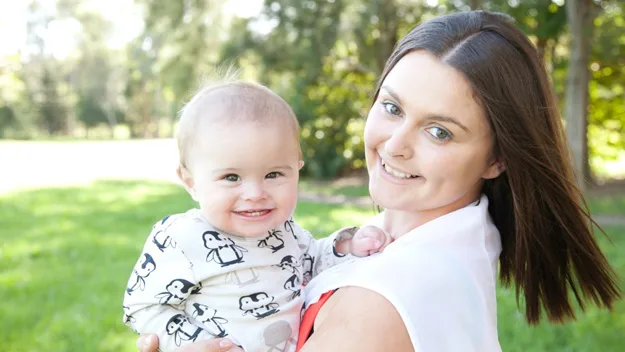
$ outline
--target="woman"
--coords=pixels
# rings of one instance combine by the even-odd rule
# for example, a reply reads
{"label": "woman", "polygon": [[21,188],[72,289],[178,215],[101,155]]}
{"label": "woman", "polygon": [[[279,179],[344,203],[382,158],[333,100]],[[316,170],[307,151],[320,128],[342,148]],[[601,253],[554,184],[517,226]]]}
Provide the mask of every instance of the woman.
{"label": "woman", "polygon": [[[419,25],[398,43],[381,76],[365,128],[365,144],[370,192],[374,202],[386,210],[371,221],[390,233],[395,241],[381,254],[339,266],[315,278],[306,289],[307,311],[300,334],[301,351],[498,351],[495,285],[497,266],[503,284],[514,284],[524,299],[526,320],[533,325],[539,321],[543,312],[550,321],[559,322],[575,317],[568,291],[572,290],[581,306],[588,299],[610,309],[619,295],[614,274],[590,233],[591,220],[583,205],[582,195],[576,186],[561,122],[543,63],[529,40],[505,15],[475,11],[439,17]],[[227,351],[229,341],[197,342],[197,351]],[[156,341],[142,351],[155,351]]]}

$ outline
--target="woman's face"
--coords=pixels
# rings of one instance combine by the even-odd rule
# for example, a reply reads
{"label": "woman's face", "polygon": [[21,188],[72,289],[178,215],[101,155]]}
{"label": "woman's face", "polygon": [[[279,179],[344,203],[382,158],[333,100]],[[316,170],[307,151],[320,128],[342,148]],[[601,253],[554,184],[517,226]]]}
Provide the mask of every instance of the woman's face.
{"label": "woman's face", "polygon": [[365,128],[365,151],[370,180],[369,188],[373,200],[382,208],[413,212],[437,211],[443,214],[464,206],[477,199],[484,179],[497,177],[503,170],[501,163],[496,162],[492,154],[493,136],[484,111],[473,96],[473,92],[469,83],[459,71],[443,63],[439,59],[425,51],[413,51],[402,58],[385,78],[378,96],[369,113]]}

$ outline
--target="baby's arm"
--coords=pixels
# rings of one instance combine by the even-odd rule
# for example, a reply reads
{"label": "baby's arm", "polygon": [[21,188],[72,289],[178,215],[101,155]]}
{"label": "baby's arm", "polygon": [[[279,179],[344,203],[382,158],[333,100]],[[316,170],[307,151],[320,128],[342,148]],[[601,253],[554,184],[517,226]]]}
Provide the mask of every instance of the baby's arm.
{"label": "baby's arm", "polygon": [[[390,242],[382,231],[373,231],[367,226],[360,230],[356,227],[345,227],[335,232],[326,238],[316,239],[307,231],[301,228],[291,220],[286,223],[287,228],[287,232],[292,232],[304,254],[302,260],[302,264],[304,268],[304,282],[306,282],[319,273],[324,270],[350,258],[346,254],[352,254],[360,256],[364,256],[363,252],[367,251],[371,253],[377,252]],[[376,241],[380,241],[381,245],[377,245]]]}
{"label": "baby's arm", "polygon": [[124,323],[140,334],[157,333],[162,351],[173,351],[180,347],[201,339],[213,338],[216,336],[203,328],[199,321],[204,310],[198,309],[198,320],[186,315],[183,308],[189,295],[198,294],[201,288],[195,280],[191,265],[182,250],[166,230],[161,228],[155,227],[148,239],[141,255],[129,279],[124,298]]}

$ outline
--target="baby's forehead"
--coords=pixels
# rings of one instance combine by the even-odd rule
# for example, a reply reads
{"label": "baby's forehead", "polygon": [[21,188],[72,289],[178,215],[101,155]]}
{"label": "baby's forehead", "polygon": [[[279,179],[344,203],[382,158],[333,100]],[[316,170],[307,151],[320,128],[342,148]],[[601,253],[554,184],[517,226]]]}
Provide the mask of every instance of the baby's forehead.
{"label": "baby's forehead", "polygon": [[242,83],[214,87],[195,96],[187,107],[188,112],[193,118],[203,122],[211,123],[220,122],[228,123],[245,122],[267,123],[274,122],[291,123],[295,122],[295,118],[289,106],[277,95],[265,87]]}

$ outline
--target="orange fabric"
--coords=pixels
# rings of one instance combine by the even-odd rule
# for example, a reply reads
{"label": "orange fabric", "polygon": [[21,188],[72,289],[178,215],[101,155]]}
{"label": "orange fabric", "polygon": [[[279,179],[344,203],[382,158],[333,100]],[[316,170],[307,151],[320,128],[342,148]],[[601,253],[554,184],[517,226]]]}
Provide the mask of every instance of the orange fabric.
{"label": "orange fabric", "polygon": [[304,344],[310,336],[314,326],[314,322],[317,315],[321,308],[325,303],[331,296],[335,291],[329,291],[321,295],[321,296],[317,302],[308,307],[304,313],[300,326],[299,334],[297,343],[296,352],[300,351]]}

